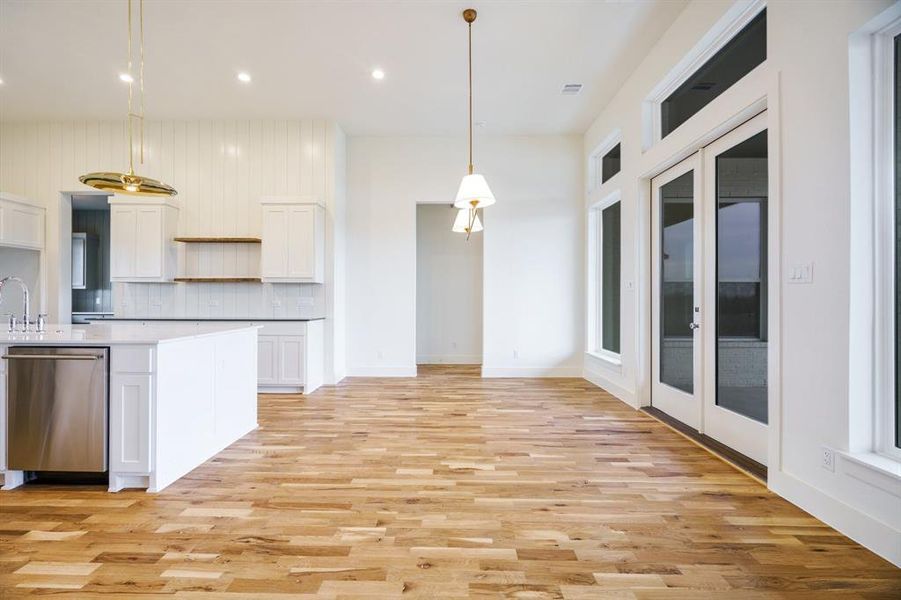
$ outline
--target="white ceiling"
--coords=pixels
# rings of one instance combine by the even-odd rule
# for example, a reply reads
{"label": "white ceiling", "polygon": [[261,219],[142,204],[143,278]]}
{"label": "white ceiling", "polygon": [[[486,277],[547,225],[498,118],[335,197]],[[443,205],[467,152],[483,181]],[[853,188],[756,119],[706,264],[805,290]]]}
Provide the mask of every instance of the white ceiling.
{"label": "white ceiling", "polygon": [[[473,28],[475,76],[475,120],[485,121],[485,133],[519,134],[582,133],[684,6],[684,0],[586,1],[454,1],[145,0],[146,108],[148,118],[333,118],[351,135],[434,135],[463,133],[466,119],[466,26],[459,13],[471,4],[480,12]],[[126,6],[125,0],[0,0],[0,119],[124,118],[127,86],[116,77],[125,70]],[[579,96],[561,96],[560,88],[571,81],[585,84]],[[253,76],[251,85],[239,84],[235,75],[242,69]],[[380,83],[369,75],[375,65],[387,72]]]}

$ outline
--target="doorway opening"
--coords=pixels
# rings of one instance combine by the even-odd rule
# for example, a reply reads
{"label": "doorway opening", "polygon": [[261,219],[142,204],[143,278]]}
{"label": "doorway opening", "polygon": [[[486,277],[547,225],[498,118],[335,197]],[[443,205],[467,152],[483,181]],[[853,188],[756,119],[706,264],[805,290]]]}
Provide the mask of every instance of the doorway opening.
{"label": "doorway opening", "polygon": [[683,433],[694,432],[701,443],[707,441],[756,464],[765,471],[767,459],[770,337],[769,302],[770,247],[768,157],[766,112],[762,112],[651,180],[652,365],[651,408],[670,419]]}
{"label": "doorway opening", "polygon": [[71,255],[71,302],[73,323],[86,323],[91,321],[112,317],[114,312],[113,291],[110,274],[110,256],[111,238],[109,196],[96,194],[73,195],[72,200]]}
{"label": "doorway opening", "polygon": [[416,338],[416,365],[480,365],[482,361],[482,280],[483,246],[481,233],[473,233],[467,241],[466,234],[451,231],[458,210],[443,204],[419,204],[417,209]]}

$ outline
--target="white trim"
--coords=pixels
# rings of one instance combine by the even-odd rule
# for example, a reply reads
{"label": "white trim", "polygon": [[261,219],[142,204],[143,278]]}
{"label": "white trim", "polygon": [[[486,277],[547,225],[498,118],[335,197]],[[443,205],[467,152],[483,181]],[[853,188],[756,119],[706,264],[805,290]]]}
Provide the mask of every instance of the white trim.
{"label": "white trim", "polygon": [[485,378],[582,378],[582,367],[577,366],[567,367],[483,367],[480,375]]}
{"label": "white trim", "polygon": [[851,199],[850,288],[856,291],[850,296],[849,315],[849,450],[853,456],[874,452],[901,462],[901,450],[895,446],[894,426],[895,420],[895,314],[894,271],[895,267],[894,128],[894,36],[901,34],[901,4],[896,3],[849,37],[849,91]]}
{"label": "white trim", "polygon": [[729,42],[737,34],[761,12],[766,8],[766,0],[740,0],[734,4],[682,59],[667,74],[651,91],[642,104],[642,150],[646,151],[661,140],[660,106],[665,99]]}
{"label": "white trim", "polygon": [[620,150],[621,158],[621,165],[620,170],[604,183],[601,179],[602,175],[601,161],[604,156],[618,144],[622,143],[622,130],[617,128],[602,140],[589,155],[588,163],[586,171],[587,177],[587,192],[590,195],[604,187],[609,187],[622,172],[622,146]]}
{"label": "white trim", "polygon": [[[603,348],[603,324],[602,313],[603,291],[601,269],[603,262],[603,211],[621,201],[621,189],[616,189],[589,206],[587,222],[588,230],[586,238],[588,240],[587,281],[586,348],[586,353],[594,353],[606,360],[621,364],[621,354]],[[620,275],[620,343],[622,343],[622,269]],[[620,203],[620,254],[622,258],[622,207]]]}
{"label": "white trim", "polygon": [[599,350],[587,351],[586,355],[606,363],[612,367],[615,367],[618,372],[621,372],[621,364],[622,366],[621,354],[617,354],[600,348]]}
{"label": "white trim", "polygon": [[583,375],[583,379],[600,388],[636,410],[640,408],[635,393],[621,386],[610,379],[603,373],[592,369],[590,365],[586,363]]}
{"label": "white trim", "polygon": [[883,455],[874,453],[867,453],[853,454],[840,451],[836,453],[841,463],[841,471],[853,478],[883,490],[901,499],[901,463]]}
{"label": "white trim", "polygon": [[417,369],[415,365],[411,367],[401,366],[367,366],[349,367],[347,377],[417,377]]}
{"label": "white trim", "polygon": [[452,365],[456,364],[463,365],[482,364],[482,355],[448,355],[427,355],[417,356],[416,360],[417,364],[443,365]]}
{"label": "white trim", "polygon": [[888,524],[865,513],[852,506],[838,500],[785,471],[770,468],[768,472],[768,484],[769,489],[887,560],[897,566],[901,567],[901,533]]}

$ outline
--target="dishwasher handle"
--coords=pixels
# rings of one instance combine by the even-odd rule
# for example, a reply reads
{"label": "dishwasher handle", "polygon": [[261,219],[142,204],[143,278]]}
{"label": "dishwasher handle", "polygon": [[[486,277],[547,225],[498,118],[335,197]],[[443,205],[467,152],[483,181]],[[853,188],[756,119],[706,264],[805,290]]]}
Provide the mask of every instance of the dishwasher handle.
{"label": "dishwasher handle", "polygon": [[25,359],[48,360],[99,360],[105,357],[101,355],[85,354],[77,355],[47,354],[7,354],[0,356],[3,359]]}

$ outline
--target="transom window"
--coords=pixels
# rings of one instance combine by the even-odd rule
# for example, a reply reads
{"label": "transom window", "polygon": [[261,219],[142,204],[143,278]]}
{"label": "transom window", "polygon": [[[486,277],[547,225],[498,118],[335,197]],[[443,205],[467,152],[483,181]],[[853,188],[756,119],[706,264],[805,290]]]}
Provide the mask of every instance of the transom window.
{"label": "transom window", "polygon": [[621,164],[620,159],[620,143],[618,143],[604,155],[601,160],[601,183],[603,184],[619,172]]}
{"label": "transom window", "polygon": [[766,60],[766,8],[759,13],[746,26],[690,76],[660,104],[661,139],[668,135],[759,65]]}

